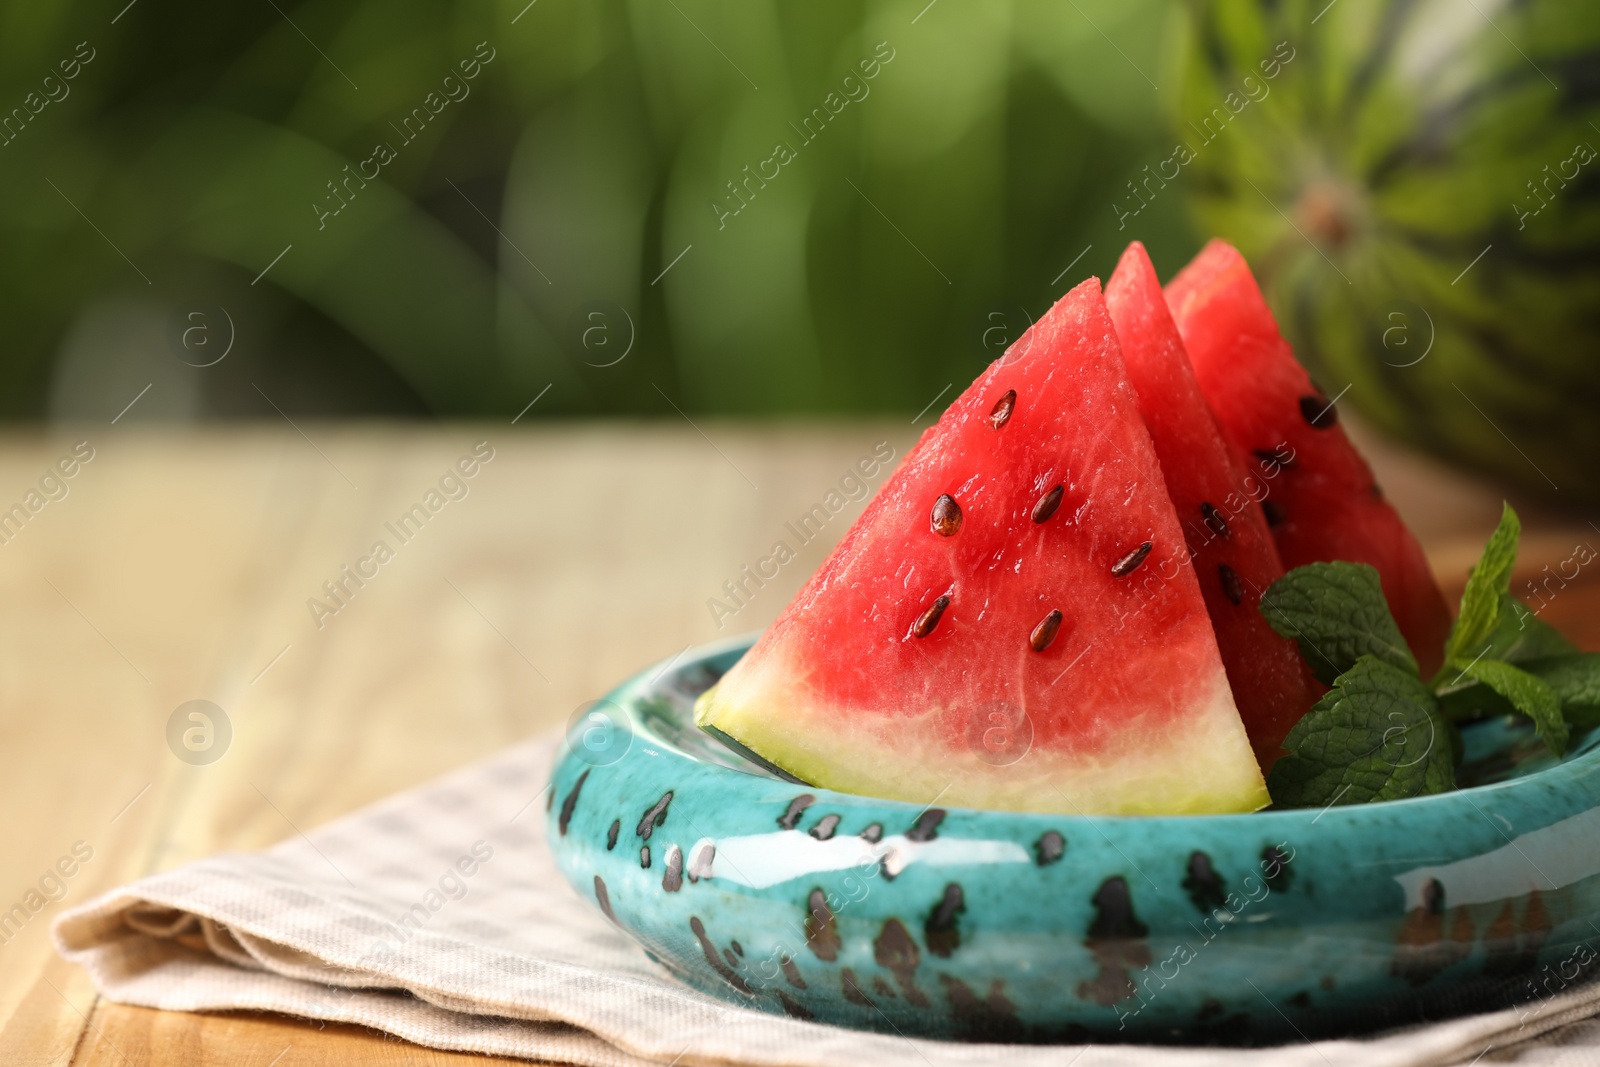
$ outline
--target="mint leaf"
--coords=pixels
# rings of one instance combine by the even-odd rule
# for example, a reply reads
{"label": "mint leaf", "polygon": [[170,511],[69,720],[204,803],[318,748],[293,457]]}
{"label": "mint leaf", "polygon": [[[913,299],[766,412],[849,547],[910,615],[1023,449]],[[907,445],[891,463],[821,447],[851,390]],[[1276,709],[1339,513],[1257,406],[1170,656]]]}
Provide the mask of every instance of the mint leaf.
{"label": "mint leaf", "polygon": [[1502,517],[1470,575],[1463,594],[1459,614],[1452,629],[1445,651],[1446,664],[1456,667],[1486,654],[1485,647],[1496,630],[1500,617],[1502,600],[1508,593],[1521,530],[1519,518],[1508,503],[1503,503]]}
{"label": "mint leaf", "polygon": [[[1557,673],[1567,687],[1576,687],[1572,696],[1546,674],[1583,655],[1550,625],[1539,620],[1527,606],[1512,596],[1502,596],[1499,620],[1483,659],[1512,663],[1553,685],[1561,701],[1563,717],[1571,724],[1584,729],[1600,724],[1600,684],[1591,692],[1583,688],[1583,668],[1573,667]],[[1503,696],[1457,668],[1447,667],[1435,681],[1441,709],[1454,722],[1516,713],[1518,709]],[[1451,670],[1457,671],[1454,680],[1442,681]]]}
{"label": "mint leaf", "polygon": [[1455,787],[1453,727],[1440,715],[1433,695],[1416,675],[1414,665],[1408,669],[1371,655],[1364,655],[1334,682],[1334,687],[1293,728],[1284,742],[1289,753],[1278,760],[1268,778],[1268,787],[1277,807],[1301,807],[1343,805],[1404,798],[1448,791]]}
{"label": "mint leaf", "polygon": [[1319,681],[1331,685],[1363,656],[1371,656],[1415,676],[1419,668],[1389,611],[1377,571],[1369,565],[1346,562],[1320,562],[1293,569],[1272,584],[1260,601],[1260,610],[1277,634],[1295,640]]}
{"label": "mint leaf", "polygon": [[[1532,668],[1537,664],[1552,665],[1577,654],[1579,649],[1509,593],[1502,593],[1498,619],[1482,657],[1517,664],[1542,678],[1542,673]],[[1463,672],[1459,665],[1447,665],[1434,679],[1439,707],[1452,722],[1517,714],[1517,707],[1500,694]],[[1557,691],[1557,696],[1562,696],[1562,712],[1567,721],[1579,725],[1563,694]],[[1590,717],[1600,724],[1600,704],[1596,704]]]}
{"label": "mint leaf", "polygon": [[1458,724],[1476,720],[1516,714],[1518,709],[1498,693],[1473,679],[1464,677],[1460,685],[1439,688],[1436,693],[1441,712],[1451,721]]}
{"label": "mint leaf", "polygon": [[1563,715],[1569,724],[1581,730],[1600,726],[1600,653],[1577,653],[1525,662],[1522,668],[1541,680],[1553,690],[1560,701]]}
{"label": "mint leaf", "polygon": [[1483,657],[1513,663],[1572,654],[1579,650],[1551,626],[1541,620],[1526,604],[1509,594],[1503,594],[1500,599],[1497,624],[1489,639],[1489,648]]}
{"label": "mint leaf", "polygon": [[1565,754],[1569,738],[1567,725],[1562,716],[1562,703],[1554,688],[1535,675],[1504,662],[1485,659],[1466,665],[1461,672],[1487,686],[1503,697],[1518,711],[1532,719],[1537,732],[1557,755]]}

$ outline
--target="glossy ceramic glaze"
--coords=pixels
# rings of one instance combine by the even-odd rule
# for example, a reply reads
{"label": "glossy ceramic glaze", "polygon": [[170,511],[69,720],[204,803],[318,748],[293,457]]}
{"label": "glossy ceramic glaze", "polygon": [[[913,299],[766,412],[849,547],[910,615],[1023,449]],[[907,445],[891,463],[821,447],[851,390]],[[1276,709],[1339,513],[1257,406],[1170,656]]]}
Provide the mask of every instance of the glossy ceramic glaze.
{"label": "glossy ceramic glaze", "polygon": [[629,681],[575,722],[551,788],[550,843],[570,883],[686,984],[732,1002],[843,1026],[960,1039],[1046,1041],[1081,1037],[1262,1043],[1365,1030],[1455,1012],[1522,1003],[1527,1013],[1594,969],[1600,938],[1600,753],[1592,736],[1558,762],[1523,727],[1497,719],[1468,728],[1461,792],[1382,804],[1226,816],[1115,818],[991,812],[918,805],[839,793],[781,780],[694,729],[691,704],[748,646],[738,641],[698,650]]}

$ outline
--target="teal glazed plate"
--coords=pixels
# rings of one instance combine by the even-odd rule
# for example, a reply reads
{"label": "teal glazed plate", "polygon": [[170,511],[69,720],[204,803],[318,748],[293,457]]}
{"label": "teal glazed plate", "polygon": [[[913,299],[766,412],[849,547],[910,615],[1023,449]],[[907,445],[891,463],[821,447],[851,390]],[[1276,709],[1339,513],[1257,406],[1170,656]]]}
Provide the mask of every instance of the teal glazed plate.
{"label": "teal glazed plate", "polygon": [[694,728],[691,704],[749,647],[745,640],[705,647],[638,675],[575,720],[553,774],[549,840],[566,879],[659,963],[690,987],[749,1008],[853,1028],[967,1040],[1038,1041],[1120,1040],[1261,1044],[1362,1032],[1443,1015],[1521,1005],[1529,1011],[1595,971],[1600,925],[1600,743],[1586,736],[1558,761],[1518,722],[1491,719],[1466,728],[1460,792],[1378,804],[1220,816],[1092,817],[941,808],[846,794],[783,780]]}

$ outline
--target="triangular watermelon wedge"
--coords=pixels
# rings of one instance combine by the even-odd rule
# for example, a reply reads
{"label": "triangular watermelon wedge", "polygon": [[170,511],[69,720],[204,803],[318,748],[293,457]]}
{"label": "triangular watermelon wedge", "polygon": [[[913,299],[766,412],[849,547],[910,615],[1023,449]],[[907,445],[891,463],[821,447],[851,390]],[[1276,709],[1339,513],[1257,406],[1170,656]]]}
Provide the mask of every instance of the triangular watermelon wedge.
{"label": "triangular watermelon wedge", "polygon": [[1106,299],[1145,425],[1151,434],[1170,498],[1180,519],[1234,697],[1260,764],[1270,769],[1290,728],[1311,708],[1322,691],[1294,643],[1276,634],[1258,608],[1261,596],[1284,572],[1258,501],[1271,492],[1272,482],[1259,475],[1246,475],[1222,435],[1196,381],[1179,334],[1166,305],[1160,283],[1143,245],[1136,241],[1127,247],[1106,289]]}
{"label": "triangular watermelon wedge", "polygon": [[1231,246],[1215,239],[1166,286],[1166,299],[1186,346],[1198,383],[1231,445],[1255,460],[1262,475],[1273,475],[1271,492],[1263,504],[1283,566],[1291,568],[1318,561],[1343,560],[1370,564],[1377,570],[1391,611],[1426,678],[1439,668],[1451,624],[1451,615],[1418,542],[1380,492],[1371,470],[1337,423],[1337,409],[1297,361],[1279,329],[1244,258]]}
{"label": "triangular watermelon wedge", "polygon": [[921,803],[1015,810],[1125,814],[1251,811],[1269,800],[1234,702],[1186,548],[1096,280],[1072,290],[955,401],[927,432],[783,614],[695,708],[697,721],[807,784]]}

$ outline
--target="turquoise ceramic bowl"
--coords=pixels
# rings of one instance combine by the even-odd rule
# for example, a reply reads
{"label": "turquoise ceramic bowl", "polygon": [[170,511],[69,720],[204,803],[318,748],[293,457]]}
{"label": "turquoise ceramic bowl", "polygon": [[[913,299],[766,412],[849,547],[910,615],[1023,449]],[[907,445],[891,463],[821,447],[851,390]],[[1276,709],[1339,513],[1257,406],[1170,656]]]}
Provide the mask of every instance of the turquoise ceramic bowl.
{"label": "turquoise ceramic bowl", "polygon": [[846,794],[786,781],[747,761],[693,727],[692,704],[749,646],[743,641],[707,647],[628,681],[574,724],[551,788],[551,845],[568,881],[683,983],[736,1004],[849,1027],[961,1039],[1045,1041],[1096,1038],[1262,1043],[1375,1029],[1424,1017],[1524,1003],[1526,1012],[1593,971],[1600,939],[1600,753],[1592,736],[1559,762],[1516,723],[1491,720],[1466,730],[1465,789],[1451,794],[1381,804],[1243,815],[1127,818],[1028,814],[932,807]]}

